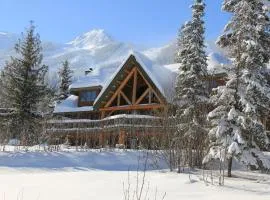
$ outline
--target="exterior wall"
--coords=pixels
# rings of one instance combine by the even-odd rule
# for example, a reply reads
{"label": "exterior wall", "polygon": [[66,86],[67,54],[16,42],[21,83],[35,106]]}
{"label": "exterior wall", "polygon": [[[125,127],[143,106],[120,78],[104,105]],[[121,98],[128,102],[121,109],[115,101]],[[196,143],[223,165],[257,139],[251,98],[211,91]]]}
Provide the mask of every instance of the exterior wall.
{"label": "exterior wall", "polygon": [[61,144],[65,143],[68,139],[71,145],[81,146],[86,144],[89,148],[110,147],[133,148],[137,148],[141,147],[150,149],[154,149],[157,145],[158,141],[160,143],[165,141],[166,134],[164,134],[168,129],[168,126],[166,130],[163,125],[164,121],[160,118],[154,117],[145,117],[133,116],[135,117],[123,115],[118,118],[111,118],[103,120],[56,120],[46,123],[46,131],[48,135],[50,145],[51,144]]}

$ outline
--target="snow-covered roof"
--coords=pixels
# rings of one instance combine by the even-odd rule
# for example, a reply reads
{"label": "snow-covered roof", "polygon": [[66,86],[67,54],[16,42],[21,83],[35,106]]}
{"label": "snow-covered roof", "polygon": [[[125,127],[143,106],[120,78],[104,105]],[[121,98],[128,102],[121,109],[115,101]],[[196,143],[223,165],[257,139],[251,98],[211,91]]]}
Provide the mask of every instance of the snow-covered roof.
{"label": "snow-covered roof", "polygon": [[168,69],[163,66],[155,65],[149,58],[142,54],[134,51],[131,51],[127,57],[119,66],[111,76],[107,80],[98,96],[95,101],[94,104],[100,100],[98,99],[102,96],[109,86],[111,82],[117,75],[127,61],[131,56],[134,56],[137,62],[138,62],[149,77],[162,94],[166,97],[169,95],[168,91],[170,90],[174,80],[176,76],[174,72]]}
{"label": "snow-covered roof", "polygon": [[[171,87],[176,77],[176,75],[180,66],[179,64],[172,64],[163,66],[155,64],[146,56],[138,52],[130,51],[128,55],[124,59],[123,57],[123,61],[119,66],[118,62],[108,64],[108,65],[104,64],[104,66],[100,66],[87,75],[78,78],[75,82],[70,85],[70,89],[86,88],[98,86],[102,86],[103,87],[102,91],[100,95],[103,93],[113,79],[121,69],[131,55],[135,56],[136,59],[140,64],[148,75],[152,80],[157,87],[164,96],[168,96],[166,93],[167,89]],[[225,72],[225,67],[231,64],[230,60],[221,55],[214,53],[210,53],[208,56],[208,69],[209,73],[220,73]]]}
{"label": "snow-covered roof", "polygon": [[[100,86],[102,89],[95,101],[94,106],[107,89],[112,81],[117,75],[131,56],[134,56],[136,60],[163,96],[167,98],[168,101],[171,101],[173,96],[174,90],[174,85],[177,74],[181,64],[173,64],[161,66],[153,63],[149,58],[142,54],[134,51],[130,51],[128,55],[118,67],[116,63],[113,65],[103,66],[95,70],[95,69],[89,74],[81,77],[76,81],[70,85],[70,90],[81,88],[87,88]],[[61,103],[56,105],[54,112],[56,113],[73,112],[88,111],[92,111],[94,107],[90,106],[78,107],[78,96],[72,95]],[[217,54],[208,54],[208,69],[209,73],[220,73],[224,72],[224,66],[230,65],[230,61],[221,56]]]}
{"label": "snow-covered roof", "polygon": [[98,65],[97,67],[93,67],[93,71],[86,75],[81,76],[70,85],[69,89],[71,90],[75,90],[79,88],[88,88],[96,86],[104,86],[109,79],[111,79],[111,77],[115,72],[121,61],[116,60],[115,62],[111,62],[102,64],[103,65]]}
{"label": "snow-covered roof", "polygon": [[77,78],[79,79],[73,83],[69,86],[69,89],[72,90],[80,88],[88,88],[93,87],[100,86],[104,85],[104,80],[101,79],[101,77],[97,77],[89,75],[86,75],[82,77]]}
{"label": "snow-covered roof", "polygon": [[[154,65],[152,61],[147,57],[144,55],[137,52],[132,52],[131,51],[130,56],[132,55],[135,56],[137,62],[141,65],[143,69],[154,83],[156,87],[160,90],[161,93],[165,95],[164,91],[166,90],[166,86],[165,84],[171,76],[171,71],[166,70],[164,67],[158,65]],[[164,73],[166,74],[163,74]]]}
{"label": "snow-covered roof", "polygon": [[57,103],[54,109],[54,113],[64,113],[77,112],[92,111],[93,109],[93,107],[92,106],[88,106],[78,107],[78,96],[74,95],[70,95],[67,99],[63,100],[61,103]]}

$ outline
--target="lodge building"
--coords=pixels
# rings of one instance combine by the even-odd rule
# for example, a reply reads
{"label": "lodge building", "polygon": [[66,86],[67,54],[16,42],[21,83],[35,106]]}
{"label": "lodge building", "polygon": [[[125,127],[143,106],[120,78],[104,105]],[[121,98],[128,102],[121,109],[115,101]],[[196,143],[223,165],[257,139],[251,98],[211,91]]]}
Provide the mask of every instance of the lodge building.
{"label": "lodge building", "polygon": [[[142,145],[151,148],[152,140],[158,143],[162,141],[162,135],[164,135],[164,115],[168,110],[174,95],[174,86],[179,66],[179,64],[161,66],[153,64],[146,56],[136,52],[131,52],[118,68],[112,67],[105,67],[96,71],[94,70],[70,85],[70,96],[55,107],[54,112],[55,119],[49,121],[47,131],[54,139],[53,143],[61,142],[68,137],[73,141],[72,143],[86,144],[90,147],[111,146],[123,145],[128,148],[134,148]],[[216,73],[206,78],[206,83],[209,90],[225,83],[226,74],[222,73]],[[174,129],[173,125],[169,125],[166,131]]]}

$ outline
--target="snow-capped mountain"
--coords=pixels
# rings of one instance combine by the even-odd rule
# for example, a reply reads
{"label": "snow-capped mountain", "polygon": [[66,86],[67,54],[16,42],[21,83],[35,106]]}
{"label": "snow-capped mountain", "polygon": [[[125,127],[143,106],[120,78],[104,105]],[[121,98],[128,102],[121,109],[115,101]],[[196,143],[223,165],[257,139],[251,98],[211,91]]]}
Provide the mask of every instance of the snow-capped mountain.
{"label": "snow-capped mountain", "polygon": [[96,29],[89,32],[85,33],[80,36],[76,37],[75,39],[70,42],[66,43],[71,45],[75,48],[82,49],[88,49],[88,50],[100,48],[111,44],[115,42],[114,41],[111,36],[110,36],[102,29]]}
{"label": "snow-capped mountain", "polygon": [[[67,59],[70,62],[71,66],[77,75],[78,74],[83,73],[85,69],[88,69],[89,67],[96,68],[101,65],[103,66],[105,65],[116,64],[122,61],[128,54],[132,50],[141,50],[152,59],[157,62],[162,63],[169,63],[171,59],[171,54],[174,50],[173,45],[168,45],[164,47],[148,49],[141,49],[141,47],[135,47],[137,46],[121,42],[115,40],[108,34],[103,30],[99,29],[95,29],[81,35],[77,37],[73,40],[64,44],[60,44],[44,41],[43,42],[43,47],[44,63],[49,66],[50,71],[52,72],[56,71],[63,61]],[[14,45],[19,37],[19,35],[2,32],[0,32],[0,67],[3,67],[5,61],[9,59],[10,56],[15,55],[15,51],[13,49]]]}
{"label": "snow-capped mountain", "polygon": [[[131,50],[139,51],[148,57],[156,64],[160,64],[164,65],[173,63],[173,60],[176,47],[176,42],[174,41],[164,46],[155,48],[143,49],[137,46],[117,41],[103,30],[99,29],[94,29],[77,37],[73,40],[64,44],[43,41],[42,45],[43,45],[44,64],[48,65],[51,74],[54,74],[61,65],[64,60],[68,60],[70,62],[72,70],[75,72],[75,76],[83,74],[85,70],[91,67],[95,69],[95,73],[102,73],[102,70],[108,70],[112,65],[112,72],[125,58]],[[0,67],[3,67],[6,60],[8,60],[10,56],[15,55],[14,46],[19,37],[19,35],[2,32],[0,32]],[[213,43],[209,43],[208,50],[211,54],[211,63],[217,64],[224,61],[224,57],[220,56],[219,51]],[[213,54],[214,51],[217,54]]]}
{"label": "snow-capped mountain", "polygon": [[[120,59],[131,49],[135,47],[130,46],[130,45],[113,40],[112,37],[106,34],[104,30],[93,30],[77,37],[73,40],[65,44],[59,44],[51,42],[43,41],[43,47],[44,63],[49,66],[50,71],[54,71],[60,66],[63,61],[67,59],[71,64],[72,68],[77,72],[81,69],[86,69],[90,67],[94,67],[102,63],[107,62],[116,61]],[[18,35],[4,32],[0,32],[0,67],[3,67],[5,61],[9,59],[10,56],[14,56],[15,52],[13,48],[15,44],[19,37]]]}

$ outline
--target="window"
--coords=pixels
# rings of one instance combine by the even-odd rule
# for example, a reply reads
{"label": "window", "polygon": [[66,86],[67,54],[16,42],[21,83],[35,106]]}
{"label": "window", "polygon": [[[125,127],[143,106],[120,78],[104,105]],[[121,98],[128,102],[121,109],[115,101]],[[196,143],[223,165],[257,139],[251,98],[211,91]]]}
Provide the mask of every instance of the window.
{"label": "window", "polygon": [[83,102],[91,102],[95,100],[96,98],[96,91],[83,91],[85,92],[81,92],[80,97],[80,101]]}

